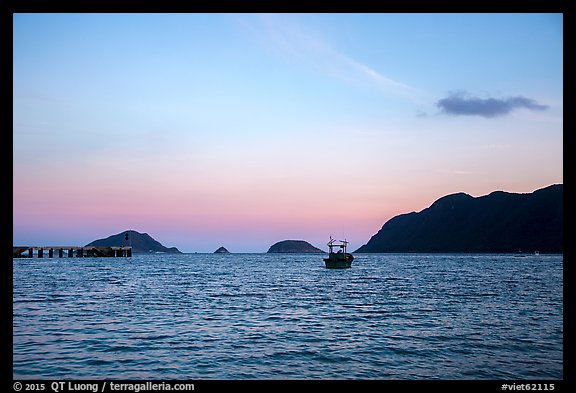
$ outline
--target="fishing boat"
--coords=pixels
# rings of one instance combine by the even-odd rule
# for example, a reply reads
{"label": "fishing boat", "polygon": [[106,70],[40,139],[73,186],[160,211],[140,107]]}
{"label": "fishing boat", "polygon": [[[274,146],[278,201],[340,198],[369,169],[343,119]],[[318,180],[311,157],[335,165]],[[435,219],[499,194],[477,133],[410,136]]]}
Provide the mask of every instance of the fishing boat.
{"label": "fishing boat", "polygon": [[[330,236],[330,240],[327,244],[329,248],[329,253],[328,258],[324,258],[326,268],[347,268],[351,267],[352,262],[354,258],[352,254],[347,253],[346,249],[349,242],[345,240],[339,240],[340,243],[336,243],[336,240],[331,237]],[[334,247],[340,248],[337,252],[334,252]]]}

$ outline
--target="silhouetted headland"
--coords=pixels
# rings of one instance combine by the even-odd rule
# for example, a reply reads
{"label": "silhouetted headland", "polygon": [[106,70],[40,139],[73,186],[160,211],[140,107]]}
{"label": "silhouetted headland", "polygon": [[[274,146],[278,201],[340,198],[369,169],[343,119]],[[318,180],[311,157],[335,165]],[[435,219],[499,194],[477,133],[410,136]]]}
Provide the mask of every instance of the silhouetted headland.
{"label": "silhouetted headland", "polygon": [[512,193],[496,191],[482,197],[473,197],[463,192],[444,196],[422,211],[399,215],[387,221],[379,231],[367,243],[354,252],[359,253],[513,253],[520,252],[563,253],[563,184],[556,184],[528,193]]}

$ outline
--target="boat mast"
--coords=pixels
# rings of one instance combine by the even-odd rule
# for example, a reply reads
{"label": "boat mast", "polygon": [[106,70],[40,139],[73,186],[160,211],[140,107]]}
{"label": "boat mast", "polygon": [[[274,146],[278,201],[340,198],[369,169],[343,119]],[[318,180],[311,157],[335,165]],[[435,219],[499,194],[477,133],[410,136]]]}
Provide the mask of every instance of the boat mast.
{"label": "boat mast", "polygon": [[330,239],[327,245],[328,245],[329,249],[329,252],[330,254],[333,253],[333,246],[334,246],[333,244],[335,240],[336,239],[333,239],[330,235]]}
{"label": "boat mast", "polygon": [[348,243],[346,239],[345,240],[341,240],[339,241],[343,244],[339,247],[343,248],[343,253],[346,254],[346,250],[347,246]]}

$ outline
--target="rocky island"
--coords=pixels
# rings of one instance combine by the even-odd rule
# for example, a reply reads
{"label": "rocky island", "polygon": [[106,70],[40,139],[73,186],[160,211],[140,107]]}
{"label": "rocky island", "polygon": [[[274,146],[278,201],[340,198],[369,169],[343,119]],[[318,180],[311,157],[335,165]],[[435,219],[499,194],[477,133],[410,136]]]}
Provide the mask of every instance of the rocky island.
{"label": "rocky island", "polygon": [[305,241],[301,240],[285,240],[276,243],[270,247],[267,253],[323,253],[324,251],[315,247],[309,243]]}
{"label": "rocky island", "polygon": [[146,233],[142,233],[132,230],[128,230],[102,239],[95,240],[84,247],[94,246],[99,247],[111,247],[132,246],[132,253],[161,253],[180,254],[181,252],[175,247],[166,247]]}
{"label": "rocky island", "polygon": [[229,253],[229,252],[226,248],[222,246],[223,247],[219,247],[216,251],[213,252],[216,253]]}

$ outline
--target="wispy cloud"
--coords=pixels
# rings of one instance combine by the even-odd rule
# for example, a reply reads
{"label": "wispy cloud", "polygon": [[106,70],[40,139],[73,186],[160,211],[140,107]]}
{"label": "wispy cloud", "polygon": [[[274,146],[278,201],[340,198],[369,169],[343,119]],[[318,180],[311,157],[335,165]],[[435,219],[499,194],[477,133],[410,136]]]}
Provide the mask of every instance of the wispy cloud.
{"label": "wispy cloud", "polygon": [[457,169],[437,169],[436,172],[439,173],[450,175],[459,176],[465,176],[476,175],[480,172],[474,171],[465,170]]}
{"label": "wispy cloud", "polygon": [[505,116],[518,109],[527,109],[533,111],[541,111],[550,108],[546,105],[543,105],[532,99],[523,96],[519,96],[504,98],[481,98],[470,96],[466,91],[459,91],[450,94],[436,103],[443,113],[455,116],[479,116],[487,118],[491,118]]}
{"label": "wispy cloud", "polygon": [[415,89],[405,84],[385,76],[379,73],[370,67],[355,60],[338,53],[337,54],[341,59],[344,64],[348,64],[354,71],[370,80],[381,88],[394,88],[410,90],[415,90]]}
{"label": "wispy cloud", "polygon": [[296,60],[325,74],[352,84],[367,84],[382,91],[403,94],[413,94],[420,93],[417,89],[383,74],[372,67],[336,49],[327,39],[323,39],[318,33],[298,23],[290,21],[282,15],[260,14],[254,19],[242,19],[242,24],[257,37],[259,41],[281,55]]}
{"label": "wispy cloud", "polygon": [[488,144],[488,148],[496,150],[502,150],[511,148],[511,145],[507,144],[498,144],[494,143],[489,145]]}

